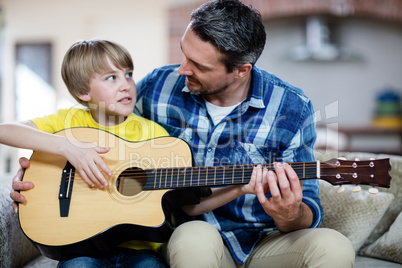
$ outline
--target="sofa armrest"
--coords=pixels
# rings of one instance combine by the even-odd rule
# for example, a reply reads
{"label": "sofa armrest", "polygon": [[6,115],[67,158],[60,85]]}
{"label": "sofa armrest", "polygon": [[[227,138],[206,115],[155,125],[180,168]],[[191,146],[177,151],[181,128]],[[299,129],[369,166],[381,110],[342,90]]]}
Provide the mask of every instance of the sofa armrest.
{"label": "sofa armrest", "polygon": [[12,176],[0,176],[0,267],[21,267],[34,258],[39,255],[38,251],[23,233],[19,225],[18,217],[14,212],[11,205],[12,201],[10,197],[11,186],[12,180]]}

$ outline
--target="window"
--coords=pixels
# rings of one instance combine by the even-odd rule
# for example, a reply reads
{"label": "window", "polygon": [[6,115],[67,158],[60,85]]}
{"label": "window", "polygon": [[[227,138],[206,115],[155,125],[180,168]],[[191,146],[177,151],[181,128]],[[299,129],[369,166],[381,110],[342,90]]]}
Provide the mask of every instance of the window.
{"label": "window", "polygon": [[55,96],[55,89],[52,87],[51,44],[47,43],[41,43],[39,44],[17,44],[16,49],[15,87],[16,97],[16,119],[17,121],[30,119],[47,115],[54,112],[56,103]]}

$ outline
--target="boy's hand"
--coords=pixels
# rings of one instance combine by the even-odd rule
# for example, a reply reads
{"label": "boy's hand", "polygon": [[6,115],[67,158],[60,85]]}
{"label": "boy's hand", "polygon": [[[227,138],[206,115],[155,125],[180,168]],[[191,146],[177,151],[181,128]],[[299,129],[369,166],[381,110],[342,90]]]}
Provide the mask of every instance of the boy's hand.
{"label": "boy's hand", "polygon": [[98,186],[100,189],[109,184],[101,172],[101,170],[105,172],[107,176],[111,176],[112,174],[110,170],[102,159],[99,154],[103,154],[108,152],[111,148],[105,148],[96,146],[90,143],[77,141],[78,140],[71,140],[69,139],[66,147],[63,147],[63,154],[79,173],[85,182],[92,187]]}

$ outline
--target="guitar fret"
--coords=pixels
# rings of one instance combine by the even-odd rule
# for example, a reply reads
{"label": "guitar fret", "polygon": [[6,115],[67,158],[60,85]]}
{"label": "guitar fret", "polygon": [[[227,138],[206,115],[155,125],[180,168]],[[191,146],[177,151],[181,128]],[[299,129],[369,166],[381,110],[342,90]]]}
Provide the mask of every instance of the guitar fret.
{"label": "guitar fret", "polygon": [[175,173],[173,177],[173,187],[178,187],[179,175],[179,169],[175,169]]}
{"label": "guitar fret", "polygon": [[244,166],[242,166],[242,172],[243,170],[242,175],[242,183],[244,183]]}
{"label": "guitar fret", "polygon": [[187,172],[186,168],[184,168],[183,181],[183,187],[186,186],[186,172]]}
{"label": "guitar fret", "polygon": [[163,187],[163,169],[158,169],[160,170],[159,173],[158,177],[159,179],[159,185],[156,186],[160,189]]}
{"label": "guitar fret", "polygon": [[223,186],[225,183],[225,169],[226,169],[223,165],[222,170],[223,168],[222,182]]}
{"label": "guitar fret", "polygon": [[168,169],[165,170],[165,174],[164,178],[165,176],[164,181],[164,187],[166,190],[167,184],[167,179]]}
{"label": "guitar fret", "polygon": [[206,173],[205,181],[205,185],[207,185],[208,169],[208,167],[206,167],[206,170],[205,175]]}
{"label": "guitar fret", "polygon": [[234,177],[235,171],[235,167],[233,164],[232,175],[232,184],[234,184]]}
{"label": "guitar fret", "polygon": [[197,186],[200,186],[200,167],[198,167],[198,181]]}
{"label": "guitar fret", "polygon": [[173,185],[173,174],[174,170],[175,169],[171,168],[172,171],[170,177],[170,187],[174,186]]}
{"label": "guitar fret", "polygon": [[182,178],[181,180],[182,172],[183,174],[182,168],[178,168],[177,171],[177,176],[176,178],[177,182],[177,186],[175,187],[179,187],[181,186],[181,182]]}
{"label": "guitar fret", "polygon": [[214,167],[214,185],[216,185],[216,173],[217,167]]}
{"label": "guitar fret", "polygon": [[190,182],[190,188],[192,186],[193,174],[193,170],[191,167],[191,171]]}
{"label": "guitar fret", "polygon": [[159,176],[159,188],[158,186],[159,189],[162,188],[163,182],[162,183],[163,174],[163,170],[162,168]]}
{"label": "guitar fret", "polygon": [[154,187],[153,185],[154,189],[156,189],[156,185],[157,175],[157,171],[159,170],[155,169],[154,178]]}

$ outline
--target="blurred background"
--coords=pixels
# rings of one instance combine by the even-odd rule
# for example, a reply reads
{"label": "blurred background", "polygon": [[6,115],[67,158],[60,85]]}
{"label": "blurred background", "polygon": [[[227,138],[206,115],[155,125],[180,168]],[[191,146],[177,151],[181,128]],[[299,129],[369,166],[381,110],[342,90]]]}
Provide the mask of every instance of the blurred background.
{"label": "blurred background", "polygon": [[[327,150],[364,151],[382,153],[402,154],[402,114],[401,110],[402,78],[402,0],[243,0],[261,12],[267,32],[267,46],[256,65],[301,88],[312,100],[316,113],[318,138],[316,148],[318,152]],[[180,63],[182,59],[179,44],[180,39],[189,21],[191,11],[207,1],[193,0],[110,0],[0,0],[0,122],[25,120],[50,114],[61,108],[66,108],[76,105],[63,83],[60,73],[61,62],[67,50],[75,41],[99,37],[112,40],[121,44],[128,49],[133,57],[135,66],[134,77],[136,82],[155,68],[170,63]],[[0,174],[14,174],[18,168],[18,157],[29,156],[30,152],[0,145]]]}

